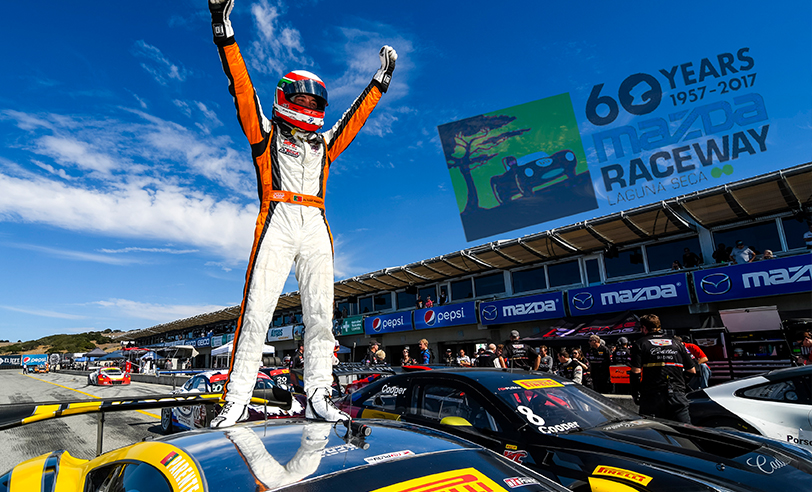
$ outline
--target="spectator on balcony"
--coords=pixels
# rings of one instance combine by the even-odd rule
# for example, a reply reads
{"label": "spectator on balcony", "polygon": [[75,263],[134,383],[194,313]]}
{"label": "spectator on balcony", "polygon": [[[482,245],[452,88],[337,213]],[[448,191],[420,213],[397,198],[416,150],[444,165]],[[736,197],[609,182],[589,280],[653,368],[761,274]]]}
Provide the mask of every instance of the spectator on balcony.
{"label": "spectator on balcony", "polygon": [[672,263],[671,271],[672,270],[679,270],[684,269],[678,260],[674,260]]}
{"label": "spectator on balcony", "polygon": [[712,256],[716,263],[725,263],[730,260],[730,252],[724,243],[720,243],[717,247]]}
{"label": "spectator on balcony", "polygon": [[699,266],[702,262],[700,256],[693,252],[687,247],[685,247],[683,255],[683,260],[682,264],[683,264],[685,268],[691,268]]}
{"label": "spectator on balcony", "polygon": [[774,259],[775,257],[772,251],[768,249],[764,251],[764,252],[761,259],[763,260]]}
{"label": "spectator on balcony", "polygon": [[803,236],[806,246],[807,250],[812,250],[812,222],[808,224],[809,227],[809,231],[805,232]]}
{"label": "spectator on balcony", "polygon": [[433,306],[433,302],[430,296],[429,297],[428,295],[425,303],[425,307],[428,308],[432,308]]}
{"label": "spectator on balcony", "polygon": [[754,261],[756,255],[750,248],[746,246],[742,240],[737,240],[736,247],[732,249],[730,256],[730,260],[735,262],[737,264],[741,264],[748,263]]}

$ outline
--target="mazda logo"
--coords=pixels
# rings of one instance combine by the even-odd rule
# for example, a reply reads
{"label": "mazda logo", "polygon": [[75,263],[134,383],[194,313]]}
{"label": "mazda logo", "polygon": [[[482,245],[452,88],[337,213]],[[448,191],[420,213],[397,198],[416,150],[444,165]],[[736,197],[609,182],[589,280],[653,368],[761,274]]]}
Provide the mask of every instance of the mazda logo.
{"label": "mazda logo", "polygon": [[496,319],[498,315],[498,308],[494,305],[489,305],[482,308],[481,313],[482,318],[488,321],[492,321]]}
{"label": "mazda logo", "polygon": [[573,296],[571,300],[572,305],[575,309],[583,311],[591,309],[593,306],[594,302],[592,294],[588,292],[582,292]]}
{"label": "mazda logo", "polygon": [[709,295],[721,295],[727,293],[732,287],[732,283],[730,278],[727,274],[721,273],[716,273],[705,276],[700,282],[700,287],[702,291]]}

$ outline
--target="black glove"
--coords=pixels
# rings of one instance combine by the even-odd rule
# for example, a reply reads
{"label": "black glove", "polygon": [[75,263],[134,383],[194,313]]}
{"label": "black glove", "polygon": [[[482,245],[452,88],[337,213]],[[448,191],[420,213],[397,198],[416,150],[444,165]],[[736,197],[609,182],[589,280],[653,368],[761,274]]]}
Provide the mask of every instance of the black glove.
{"label": "black glove", "polygon": [[397,54],[393,47],[386,45],[380,49],[379,55],[381,60],[381,67],[372,78],[380,83],[382,92],[387,92],[391,79],[397,57]]}
{"label": "black glove", "polygon": [[209,9],[211,13],[212,21],[212,28],[215,39],[224,39],[234,36],[234,32],[229,19],[229,16],[233,8],[234,0],[209,0]]}

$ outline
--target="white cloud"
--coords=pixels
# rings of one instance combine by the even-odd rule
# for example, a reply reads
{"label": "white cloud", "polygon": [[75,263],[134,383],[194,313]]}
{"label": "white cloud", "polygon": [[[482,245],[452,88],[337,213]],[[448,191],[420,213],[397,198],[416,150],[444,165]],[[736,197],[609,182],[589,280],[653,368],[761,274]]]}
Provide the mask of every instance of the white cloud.
{"label": "white cloud", "polygon": [[252,42],[247,58],[252,69],[266,74],[281,75],[288,72],[293,67],[308,67],[313,65],[312,59],[305,55],[300,32],[280,19],[284,12],[281,2],[272,3],[267,0],[261,0],[251,6],[251,11],[258,34],[258,39]]}
{"label": "white cloud", "polygon": [[45,310],[35,309],[29,309],[0,305],[0,309],[3,309],[16,312],[38,316],[52,318],[69,319],[71,320],[86,319],[88,316],[80,315],[76,315]]}
{"label": "white cloud", "polygon": [[207,313],[221,310],[233,306],[210,305],[170,305],[146,303],[123,299],[112,298],[107,300],[97,301],[91,304],[97,305],[111,311],[115,311],[116,315],[148,320],[159,323],[171,321],[195,316],[201,313]]}
{"label": "white cloud", "polygon": [[169,248],[153,248],[131,247],[116,249],[100,249],[99,252],[111,254],[131,253],[136,252],[156,253],[179,254],[189,254],[199,252],[195,249],[187,250],[177,250]]}
{"label": "white cloud", "polygon": [[142,68],[152,75],[157,82],[162,85],[167,85],[170,80],[181,82],[185,81],[189,73],[187,69],[168,60],[158,48],[149,44],[142,40],[137,40],[134,45],[132,52],[137,57],[146,59],[146,61],[141,63]]}
{"label": "white cloud", "polygon": [[3,246],[32,251],[36,251],[54,257],[78,261],[86,261],[93,262],[116,265],[124,265],[138,263],[135,259],[115,257],[81,251],[68,250],[31,244],[17,243],[4,243]]}

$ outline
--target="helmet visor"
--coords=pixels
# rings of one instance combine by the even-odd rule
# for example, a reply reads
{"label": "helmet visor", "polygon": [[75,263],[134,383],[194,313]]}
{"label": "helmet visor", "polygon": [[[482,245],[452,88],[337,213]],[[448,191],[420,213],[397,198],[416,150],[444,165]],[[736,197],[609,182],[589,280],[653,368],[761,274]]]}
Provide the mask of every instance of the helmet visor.
{"label": "helmet visor", "polygon": [[314,80],[310,79],[306,79],[304,80],[297,80],[289,82],[282,88],[286,98],[290,101],[295,94],[305,94],[313,96],[318,101],[319,109],[323,111],[327,104],[328,96],[326,88]]}

